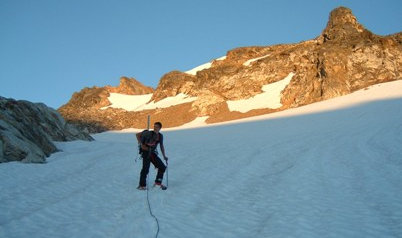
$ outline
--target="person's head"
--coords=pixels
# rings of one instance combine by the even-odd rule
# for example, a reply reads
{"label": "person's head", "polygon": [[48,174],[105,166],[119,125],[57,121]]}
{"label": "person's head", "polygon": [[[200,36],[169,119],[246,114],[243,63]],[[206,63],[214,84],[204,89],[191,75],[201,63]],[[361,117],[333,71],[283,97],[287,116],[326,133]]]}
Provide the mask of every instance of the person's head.
{"label": "person's head", "polygon": [[162,123],[160,122],[155,122],[154,125],[154,131],[159,132],[160,131],[162,127]]}

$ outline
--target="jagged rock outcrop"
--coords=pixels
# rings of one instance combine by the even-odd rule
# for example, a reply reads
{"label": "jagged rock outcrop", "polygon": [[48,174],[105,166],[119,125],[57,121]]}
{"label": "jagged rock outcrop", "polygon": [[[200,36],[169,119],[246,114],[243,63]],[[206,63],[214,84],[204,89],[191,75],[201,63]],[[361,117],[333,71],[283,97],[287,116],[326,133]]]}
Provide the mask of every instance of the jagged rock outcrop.
{"label": "jagged rock outcrop", "polygon": [[179,71],[173,71],[164,75],[161,79],[159,83],[158,90],[153,93],[151,100],[158,101],[167,97],[175,96],[180,93],[184,93],[189,95],[194,94],[192,91],[195,87],[194,81],[195,77],[191,75],[183,73]]}
{"label": "jagged rock outcrop", "polygon": [[[309,54],[300,54],[301,50],[293,51],[294,59],[300,59],[300,56],[309,59],[304,63],[293,62],[297,68],[296,73],[296,78],[290,84],[283,93],[283,104],[288,107],[294,107],[347,94],[374,84],[401,79],[402,63],[402,33],[398,33],[390,36],[379,36],[372,33],[359,24],[349,8],[340,7],[331,12],[329,21],[327,26],[319,37],[312,41],[304,43]],[[305,72],[299,74],[300,69]]]}
{"label": "jagged rock outcrop", "polygon": [[[104,87],[99,89],[95,107],[79,107],[93,110],[91,115],[83,113],[81,109],[67,113],[61,107],[60,112],[71,121],[81,120],[81,124],[86,123],[96,118],[95,124],[101,125],[106,129],[120,129],[130,127],[140,127],[145,114],[161,117],[167,126],[178,125],[188,122],[198,116],[209,116],[207,122],[211,123],[258,115],[300,106],[319,101],[347,94],[374,84],[401,79],[402,65],[402,32],[387,36],[376,35],[365,28],[357,20],[350,9],[344,7],[340,7],[333,10],[330,14],[326,28],[314,39],[294,44],[244,47],[231,50],[227,53],[225,58],[212,61],[210,66],[193,74],[176,71],[169,72],[163,76],[153,94],[151,101],[158,102],[168,97],[172,97],[182,93],[197,98],[194,102],[183,104],[166,109],[157,109],[144,112],[127,112],[123,110],[114,109],[100,110],[96,109],[108,104]],[[250,98],[262,93],[263,86],[277,82],[285,78],[290,72],[294,74],[290,82],[282,91],[280,96],[281,108],[270,108],[254,109],[244,113],[236,111],[229,111],[228,100],[238,100]],[[184,112],[172,118],[167,115],[173,110]],[[78,105],[70,101],[67,105],[73,104]],[[182,110],[189,107],[188,111]]]}
{"label": "jagged rock outcrop", "polygon": [[13,99],[7,99],[0,96],[0,162],[19,161],[26,162],[43,163],[50,154],[58,151],[53,141],[89,140],[94,140],[88,133],[80,131],[72,125],[66,122],[56,110],[48,107],[44,104],[38,103],[33,103],[26,101],[17,101]]}
{"label": "jagged rock outcrop", "polygon": [[153,88],[145,86],[133,78],[121,77],[120,79],[120,83],[118,87],[107,86],[106,85],[105,90],[110,93],[118,93],[130,95],[140,95],[153,93]]}
{"label": "jagged rock outcrop", "polygon": [[65,113],[69,113],[66,111],[72,110],[72,114],[77,109],[99,109],[111,105],[107,98],[110,96],[110,93],[118,93],[132,95],[137,95],[148,94],[153,93],[154,90],[150,87],[145,86],[133,78],[121,77],[120,79],[120,83],[118,87],[113,87],[111,86],[86,88],[82,89],[79,93],[74,93],[71,99],[67,104],[62,106],[59,110]]}
{"label": "jagged rock outcrop", "polygon": [[110,101],[108,99],[111,93],[118,93],[130,95],[137,95],[150,94],[155,91],[150,87],[145,86],[133,78],[121,77],[119,86],[115,87],[109,86],[101,87],[83,88],[80,92],[74,93],[69,102],[58,109],[65,119],[82,130],[87,130],[91,133],[100,132],[112,129],[120,129],[132,126],[132,125],[143,124],[142,120],[147,115],[134,115],[131,113],[118,109],[109,108],[105,110],[101,109],[110,105]]}

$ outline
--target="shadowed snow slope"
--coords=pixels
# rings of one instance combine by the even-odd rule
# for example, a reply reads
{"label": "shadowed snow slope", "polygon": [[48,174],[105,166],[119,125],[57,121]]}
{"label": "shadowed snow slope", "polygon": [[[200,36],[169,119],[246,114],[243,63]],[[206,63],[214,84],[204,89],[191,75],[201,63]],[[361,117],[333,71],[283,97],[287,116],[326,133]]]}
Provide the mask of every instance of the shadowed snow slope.
{"label": "shadowed snow slope", "polygon": [[[169,190],[150,189],[149,196],[153,212],[158,218],[160,225],[159,237],[320,237],[398,237],[402,232],[402,97],[397,97],[346,106],[331,110],[269,118],[262,120],[194,129],[165,131],[165,146],[169,160]],[[0,196],[0,237],[133,237],[155,237],[157,228],[154,219],[149,215],[146,192],[136,190],[142,161],[137,159],[136,141],[133,133],[109,132],[95,135],[96,142],[70,142],[57,144],[64,152],[53,154],[44,165],[14,163],[0,164],[0,178],[2,189]],[[151,168],[149,182],[154,180],[156,172]],[[364,92],[374,94],[375,87]],[[338,98],[331,101],[336,105]]]}

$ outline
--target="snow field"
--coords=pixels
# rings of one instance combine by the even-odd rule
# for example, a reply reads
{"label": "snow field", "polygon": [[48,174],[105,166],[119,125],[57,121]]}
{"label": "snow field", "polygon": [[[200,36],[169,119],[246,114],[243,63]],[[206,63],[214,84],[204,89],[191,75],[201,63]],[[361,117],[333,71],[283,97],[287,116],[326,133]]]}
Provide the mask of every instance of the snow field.
{"label": "snow field", "polygon": [[[402,233],[402,110],[402,81],[396,81],[331,100],[261,117],[256,121],[248,121],[182,130],[164,130],[166,152],[169,158],[169,190],[149,189],[149,197],[153,212],[158,218],[160,225],[159,237],[307,237],[399,237]],[[52,155],[44,165],[13,163],[0,164],[0,180],[2,184],[0,196],[0,237],[70,237],[155,237],[156,223],[149,214],[145,191],[136,190],[142,161],[137,159],[137,145],[133,132],[108,132],[94,135],[96,141],[58,143],[58,147],[64,151]],[[151,165],[148,183],[153,183],[156,173]]]}
{"label": "snow field", "polygon": [[283,105],[280,102],[281,97],[281,93],[289,83],[294,75],[294,73],[289,73],[289,75],[283,79],[277,82],[265,85],[262,87],[263,93],[254,96],[247,99],[231,101],[227,101],[228,107],[230,111],[238,111],[244,113],[254,109],[258,109],[269,108],[274,109],[279,108]]}

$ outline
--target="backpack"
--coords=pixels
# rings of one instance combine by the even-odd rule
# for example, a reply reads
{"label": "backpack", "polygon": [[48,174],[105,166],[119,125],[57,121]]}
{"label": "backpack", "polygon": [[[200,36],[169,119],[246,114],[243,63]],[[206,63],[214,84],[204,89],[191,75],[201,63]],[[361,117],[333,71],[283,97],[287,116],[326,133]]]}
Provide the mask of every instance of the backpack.
{"label": "backpack", "polygon": [[[151,146],[150,149],[152,151],[156,149],[156,145],[157,137],[156,133],[154,131],[144,130],[141,135],[140,139],[142,144],[151,144],[155,143],[155,146]],[[143,152],[140,146],[139,148],[139,153],[141,154]]]}
{"label": "backpack", "polygon": [[148,144],[150,144],[156,142],[157,138],[157,136],[155,132],[154,131],[144,130],[141,135],[141,143]]}

